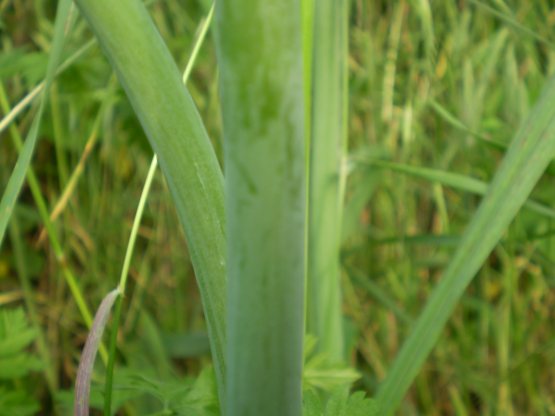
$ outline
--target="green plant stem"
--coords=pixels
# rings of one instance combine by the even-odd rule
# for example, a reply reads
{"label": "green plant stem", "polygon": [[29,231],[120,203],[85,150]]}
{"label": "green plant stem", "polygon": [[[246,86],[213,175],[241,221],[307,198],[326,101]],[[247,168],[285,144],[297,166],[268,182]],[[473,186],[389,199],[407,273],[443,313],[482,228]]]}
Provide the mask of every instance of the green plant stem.
{"label": "green plant stem", "polygon": [[104,409],[104,415],[111,415],[111,406],[113,379],[113,373],[115,361],[118,328],[121,320],[122,303],[125,292],[126,284],[131,260],[139,228],[156,169],[158,164],[156,155],[154,156],[151,163],[143,189],[133,223],[126,251],[118,288],[118,295],[116,302],[109,348],[109,357],[106,374]]}
{"label": "green plant stem", "polygon": [[58,172],[58,178],[60,182],[60,189],[64,188],[68,181],[68,166],[64,150],[64,147],[66,140],[63,130],[61,119],[61,113],[60,109],[61,105],[56,84],[54,83],[51,88],[50,97],[50,106],[52,118],[53,134],[55,147],[57,174]]}
{"label": "green plant stem", "polygon": [[313,92],[311,123],[309,209],[308,252],[308,311],[307,330],[318,338],[318,348],[326,352],[331,360],[340,361],[344,359],[339,252],[341,240],[341,224],[345,176],[343,167],[346,154],[347,132],[347,69],[348,47],[347,43],[348,25],[348,2],[341,0],[320,0],[315,3],[314,22],[314,58],[312,74]]}
{"label": "green plant stem", "polygon": [[[303,76],[304,88],[305,114],[311,114],[312,102],[312,77],[313,53],[314,23],[314,0],[301,0],[302,12],[302,28],[303,50]],[[311,117],[305,117],[305,146],[306,166],[307,188],[308,188],[310,169],[310,150],[311,128]],[[309,196],[307,191],[307,208],[308,208]],[[307,235],[308,237],[308,228]]]}
{"label": "green plant stem", "polygon": [[[304,114],[308,115],[311,114],[312,98],[312,85],[313,43],[314,29],[313,25],[314,21],[314,0],[301,0],[302,22],[303,62],[303,70]],[[311,117],[305,117],[304,123],[305,127],[305,183],[306,189],[309,189],[310,177],[310,152],[311,130]],[[305,213],[305,230],[304,247],[305,257],[308,257],[309,216],[310,206],[310,197],[309,192],[305,192],[305,202],[306,206]],[[304,280],[304,315],[303,320],[304,326],[303,333],[306,333],[307,318],[308,292],[307,288],[308,282],[308,261],[305,261]]]}
{"label": "green plant stem", "polygon": [[301,34],[301,4],[295,1],[234,0],[216,3],[216,40],[222,102],[226,180],[226,210],[228,231],[228,367],[227,390],[224,412],[227,416],[297,416],[301,414],[301,381],[303,356],[305,244],[305,143],[302,39]]}

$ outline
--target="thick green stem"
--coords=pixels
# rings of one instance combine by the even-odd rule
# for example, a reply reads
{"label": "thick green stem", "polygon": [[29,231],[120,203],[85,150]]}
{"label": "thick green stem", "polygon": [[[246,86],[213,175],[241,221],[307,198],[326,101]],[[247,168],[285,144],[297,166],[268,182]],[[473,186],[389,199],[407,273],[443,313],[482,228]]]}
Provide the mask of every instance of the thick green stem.
{"label": "thick green stem", "polygon": [[348,2],[341,0],[320,0],[315,2],[314,17],[314,34],[312,76],[312,125],[310,149],[309,226],[308,237],[308,312],[307,330],[319,339],[319,350],[328,353],[331,360],[338,361],[344,359],[339,253],[341,238],[341,226],[344,182],[345,178],[343,169],[347,138],[347,98],[348,18]]}
{"label": "thick green stem", "polygon": [[217,159],[199,115],[189,94],[182,83],[180,74],[170,53],[157,30],[141,0],[76,0],[77,4],[92,28],[115,71],[155,151],[175,202],[180,219],[184,227],[207,321],[216,373],[221,398],[224,390],[225,300],[226,295],[223,178]]}
{"label": "thick green stem", "polygon": [[302,53],[300,3],[292,0],[232,0],[218,2],[216,6],[216,34],[221,86],[223,123],[225,140],[226,206],[228,229],[229,304],[228,315],[228,375],[225,414],[229,416],[297,416],[301,414],[301,390],[304,288],[305,188],[303,69]]}

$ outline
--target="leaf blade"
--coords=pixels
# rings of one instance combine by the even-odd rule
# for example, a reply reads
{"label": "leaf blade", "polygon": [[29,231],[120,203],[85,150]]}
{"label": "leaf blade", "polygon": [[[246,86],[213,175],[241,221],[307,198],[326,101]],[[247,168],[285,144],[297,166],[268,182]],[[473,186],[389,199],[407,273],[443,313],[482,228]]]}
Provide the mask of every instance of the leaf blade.
{"label": "leaf blade", "polygon": [[515,137],[478,210],[468,227],[444,275],[430,297],[378,392],[378,399],[385,415],[392,414],[399,404],[438,339],[443,328],[467,286],[479,270],[483,262],[501,238],[503,233],[524,203],[555,153],[555,106],[551,104],[555,101],[555,79],[551,79],[533,110]]}

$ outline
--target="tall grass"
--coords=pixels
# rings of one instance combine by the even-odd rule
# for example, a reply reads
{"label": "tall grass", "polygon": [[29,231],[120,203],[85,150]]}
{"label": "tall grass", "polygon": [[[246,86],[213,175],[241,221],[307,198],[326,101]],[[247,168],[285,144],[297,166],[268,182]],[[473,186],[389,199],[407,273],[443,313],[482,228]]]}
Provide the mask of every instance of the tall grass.
{"label": "tall grass", "polygon": [[[39,137],[39,130],[48,100],[49,89],[54,79],[62,53],[67,28],[71,26],[70,13],[71,2],[64,0],[58,4],[51,51],[49,58],[37,113],[34,117],[24,144],[17,129],[12,126],[10,130],[13,142],[19,153],[18,159],[0,200],[0,247],[2,244],[5,232],[14,209],[25,178],[29,185],[40,215],[46,229],[57,260],[61,267],[65,279],[86,325],[90,328],[92,324],[92,316],[86,303],[78,282],[74,274],[66,263],[65,255],[58,234],[49,218],[47,206],[41,192],[38,180],[30,165],[35,147]],[[4,88],[0,85],[0,105],[5,113],[9,114],[10,110]],[[107,359],[106,349],[101,345],[101,354],[103,359]],[[51,375],[49,383],[55,382]],[[27,303],[32,302],[28,298]]]}

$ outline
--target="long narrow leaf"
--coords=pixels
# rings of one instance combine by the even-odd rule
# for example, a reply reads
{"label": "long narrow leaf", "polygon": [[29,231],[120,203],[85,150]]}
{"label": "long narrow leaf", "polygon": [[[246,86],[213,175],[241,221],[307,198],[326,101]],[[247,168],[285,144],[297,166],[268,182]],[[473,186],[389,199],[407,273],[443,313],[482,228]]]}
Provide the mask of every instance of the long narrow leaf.
{"label": "long narrow leaf", "polygon": [[[360,162],[369,164],[373,166],[389,169],[393,171],[420,178],[464,191],[479,195],[485,195],[488,189],[488,183],[478,179],[460,174],[441,170],[401,164],[392,162],[377,160],[359,160]],[[555,220],[555,210],[539,202],[532,200],[527,200],[523,206],[537,213]]]}
{"label": "long narrow leaf", "polygon": [[181,76],[171,55],[156,28],[143,3],[139,0],[77,0],[76,3],[92,28],[126,92],[129,99],[157,156],[175,202],[180,220],[184,228],[192,261],[201,295],[211,341],[211,347],[221,396],[224,390],[225,301],[226,295],[223,178],[215,153],[190,95],[182,83]]}
{"label": "long narrow leaf", "polygon": [[[138,231],[150,189],[158,164],[156,154],[152,160],[151,164],[141,195],[138,207],[134,218],[132,230],[129,238],[121,274],[120,277],[119,290],[123,295],[125,292],[128,273]],[[111,414],[111,401],[112,393],[113,375],[115,360],[115,353],[117,341],[117,335],[121,317],[122,305],[122,298],[119,298],[116,307],[110,345],[110,354],[106,374],[106,379],[104,409],[105,414]],[[201,22],[199,27],[200,31],[195,43],[189,60],[183,75],[183,84],[186,85],[202,44],[204,40],[212,19],[215,8],[213,4],[206,18]]]}
{"label": "long narrow leaf", "polygon": [[555,153],[555,78],[546,86],[540,99],[513,141],[478,210],[465,233],[451,261],[440,282],[433,292],[378,392],[378,396],[385,415],[391,414],[398,406],[439,337],[442,330],[467,286],[476,274],[526,200]]}
{"label": "long narrow leaf", "polygon": [[310,153],[308,253],[307,306],[307,331],[318,338],[318,348],[327,353],[330,359],[337,361],[342,360],[344,354],[342,320],[339,251],[341,240],[341,224],[345,175],[343,168],[347,139],[346,125],[347,93],[347,64],[348,2],[341,0],[317,0],[314,6],[314,58],[312,75],[313,79]]}

